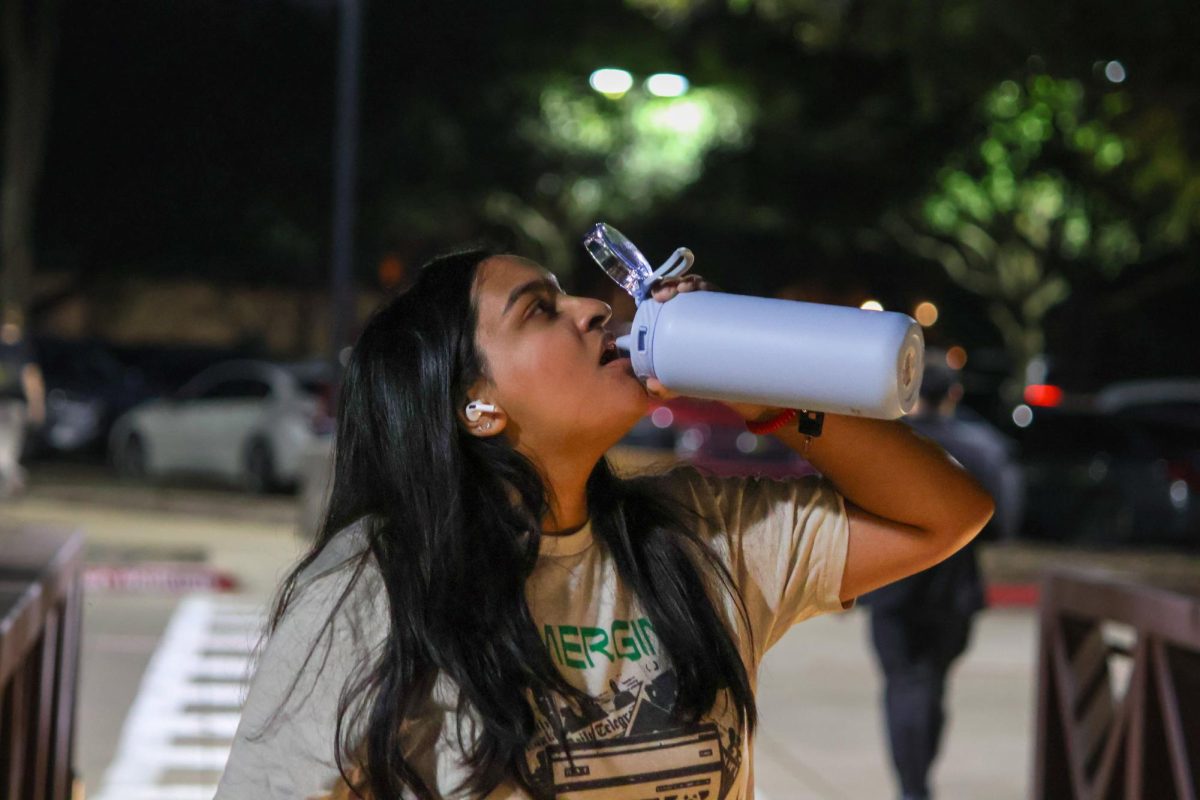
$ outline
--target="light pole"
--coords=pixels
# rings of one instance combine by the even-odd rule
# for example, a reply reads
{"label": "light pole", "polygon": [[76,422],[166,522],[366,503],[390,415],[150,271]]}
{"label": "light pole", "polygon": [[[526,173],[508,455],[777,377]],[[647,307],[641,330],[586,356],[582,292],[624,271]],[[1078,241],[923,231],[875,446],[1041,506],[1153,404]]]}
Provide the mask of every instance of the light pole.
{"label": "light pole", "polygon": [[356,317],[353,287],[354,224],[355,218],[356,161],[359,124],[359,77],[362,29],[362,8],[360,0],[338,0],[339,31],[334,148],[331,280],[332,295],[330,356],[336,381],[340,383],[342,367],[339,357],[341,351],[349,342],[350,331]]}

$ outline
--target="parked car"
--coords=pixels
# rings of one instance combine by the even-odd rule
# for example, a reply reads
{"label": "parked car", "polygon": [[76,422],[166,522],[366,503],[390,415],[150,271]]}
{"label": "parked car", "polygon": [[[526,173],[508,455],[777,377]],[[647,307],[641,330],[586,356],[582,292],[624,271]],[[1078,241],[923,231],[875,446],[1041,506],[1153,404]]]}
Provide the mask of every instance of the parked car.
{"label": "parked car", "polygon": [[110,436],[111,460],[120,474],[133,479],[161,477],[172,473],[201,474],[232,481],[254,491],[268,491],[295,486],[301,476],[302,456],[314,438],[330,436],[333,426],[329,371],[325,363],[281,364],[264,361],[240,360],[217,364],[201,372],[172,395],[138,406],[116,421]]}
{"label": "parked car", "polygon": [[154,398],[174,393],[203,371],[224,362],[248,360],[253,361],[270,361],[271,359],[252,344],[234,347],[170,343],[112,343],[107,347],[119,361],[142,374],[147,384],[152,388]]}
{"label": "parked car", "polygon": [[1034,410],[1030,424],[1014,432],[1019,441],[1027,485],[1026,512],[1022,535],[1033,539],[1106,546],[1174,546],[1200,550],[1200,428],[1171,422],[1115,414],[1044,408]]}
{"label": "parked car", "polygon": [[676,452],[697,466],[713,474],[724,476],[747,475],[777,478],[796,477],[814,473],[814,469],[800,455],[773,436],[759,436],[748,431],[744,420],[724,404],[681,400],[674,407],[680,431]]}
{"label": "parked car", "polygon": [[758,436],[748,431],[741,417],[723,403],[679,396],[664,403],[655,403],[648,414],[626,438],[625,444],[674,450],[676,456],[718,476],[756,475],[780,478],[808,474],[815,471],[801,456],[771,436]]}
{"label": "parked car", "polygon": [[74,340],[51,337],[35,337],[34,345],[46,388],[46,420],[27,441],[29,455],[37,456],[59,454],[102,456],[112,424],[125,411],[152,396],[154,391],[137,368],[122,363],[104,343],[94,340]]}

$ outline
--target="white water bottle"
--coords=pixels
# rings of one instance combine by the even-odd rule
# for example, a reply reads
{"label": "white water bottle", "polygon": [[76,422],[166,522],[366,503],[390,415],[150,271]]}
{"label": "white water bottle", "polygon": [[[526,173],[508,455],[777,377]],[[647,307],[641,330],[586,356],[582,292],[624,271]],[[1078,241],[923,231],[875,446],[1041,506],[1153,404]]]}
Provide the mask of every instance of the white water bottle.
{"label": "white water bottle", "polygon": [[905,314],[705,291],[681,293],[664,304],[650,298],[650,286],[656,279],[684,274],[694,262],[691,252],[681,247],[656,271],[633,244],[612,227],[598,222],[584,239],[585,247],[605,272],[632,295],[638,308],[629,334],[616,340],[619,348],[630,353],[634,372],[643,380],[653,376],[672,391],[696,397],[892,420],[912,411],[916,403],[923,370],[924,342],[920,326]]}

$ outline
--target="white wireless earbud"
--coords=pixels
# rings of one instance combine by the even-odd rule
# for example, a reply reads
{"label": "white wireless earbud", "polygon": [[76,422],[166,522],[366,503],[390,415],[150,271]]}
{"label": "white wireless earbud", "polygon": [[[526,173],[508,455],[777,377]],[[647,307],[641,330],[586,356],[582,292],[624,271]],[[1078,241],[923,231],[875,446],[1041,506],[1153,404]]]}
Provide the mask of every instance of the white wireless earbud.
{"label": "white wireless earbud", "polygon": [[468,420],[473,422],[478,420],[483,413],[493,413],[497,410],[495,406],[481,401],[472,401],[465,407],[465,414]]}

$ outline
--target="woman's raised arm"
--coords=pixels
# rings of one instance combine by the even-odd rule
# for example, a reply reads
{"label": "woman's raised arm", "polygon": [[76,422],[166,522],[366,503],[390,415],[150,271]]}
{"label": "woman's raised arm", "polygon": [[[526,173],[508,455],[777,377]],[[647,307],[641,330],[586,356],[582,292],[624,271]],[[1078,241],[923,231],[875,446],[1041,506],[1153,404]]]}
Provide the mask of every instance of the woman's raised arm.
{"label": "woman's raised arm", "polygon": [[[841,590],[843,602],[927,568],[950,556],[980,532],[994,513],[994,501],[987,491],[937,444],[920,435],[904,423],[826,413],[822,435],[810,440],[790,424],[774,434],[802,455],[833,484],[846,501],[849,524],[849,543]],[[653,298],[664,303],[680,292],[716,289],[697,274],[678,279],[669,279],[654,286]],[[768,418],[783,410],[730,402],[729,406],[748,420]],[[662,400],[676,395],[655,379],[648,380],[647,389]]]}
{"label": "woman's raised arm", "polygon": [[822,435],[811,440],[805,453],[805,436],[790,426],[775,435],[800,453],[845,497],[849,521],[849,543],[840,599],[848,600],[936,564],[967,544],[986,524],[994,512],[994,501],[983,487],[938,445],[901,422],[826,414]]}

